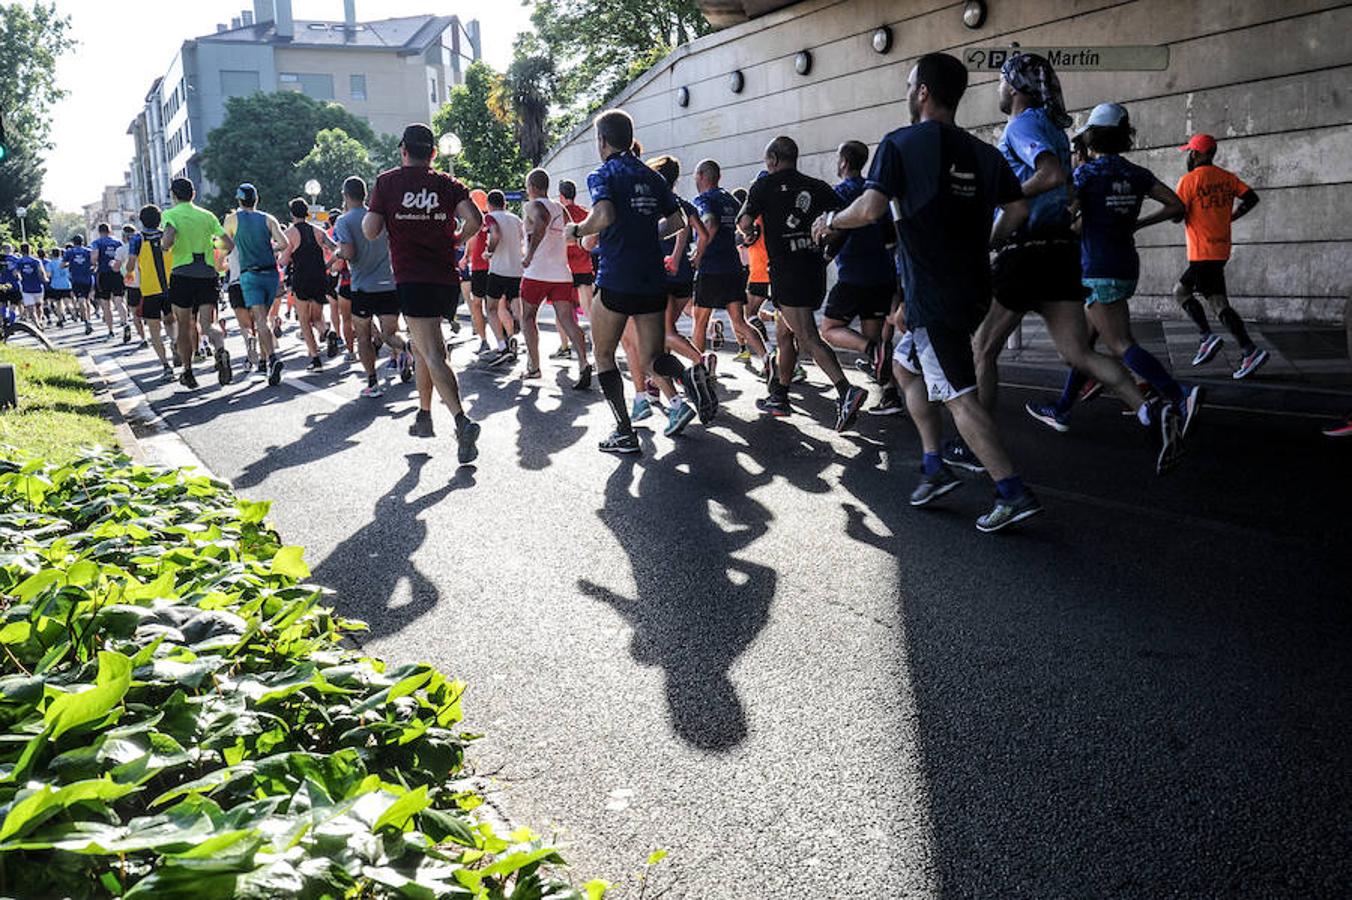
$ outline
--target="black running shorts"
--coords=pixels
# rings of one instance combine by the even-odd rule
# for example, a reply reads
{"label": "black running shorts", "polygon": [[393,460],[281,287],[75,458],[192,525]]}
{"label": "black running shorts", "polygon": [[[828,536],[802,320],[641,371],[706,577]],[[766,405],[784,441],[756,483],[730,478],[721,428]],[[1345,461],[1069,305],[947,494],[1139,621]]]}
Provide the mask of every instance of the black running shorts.
{"label": "black running shorts", "polygon": [[896,293],[896,283],[889,283],[869,285],[851,284],[838,281],[830,291],[825,306],[824,317],[849,324],[856,317],[862,320],[874,320],[884,318],[890,312],[892,300]]}
{"label": "black running shorts", "polygon": [[119,297],[124,295],[125,287],[123,276],[115,271],[99,271],[96,276],[95,298],[101,300],[110,299],[115,296]]}
{"label": "black running shorts", "polygon": [[483,299],[487,297],[487,283],[489,274],[487,270],[471,270],[470,275],[470,292],[472,297]]}
{"label": "black running shorts", "polygon": [[246,308],[241,285],[237,282],[228,285],[227,294],[230,308],[237,310]]}
{"label": "black running shorts", "polygon": [[745,282],[741,272],[723,274],[702,273],[697,276],[695,287],[695,305],[700,308],[717,309],[724,309],[731,303],[745,302]]}
{"label": "black running shorts", "polygon": [[490,299],[504,299],[513,300],[519,296],[520,284],[520,277],[501,276],[490,272],[487,277],[486,284],[486,296]]}
{"label": "black running shorts", "polygon": [[675,282],[668,282],[666,286],[667,295],[672,298],[679,299],[687,299],[693,296],[694,292],[694,281],[677,281]]}
{"label": "black running shorts", "polygon": [[1209,297],[1227,295],[1227,289],[1224,271],[1226,260],[1199,260],[1190,262],[1187,268],[1180,277],[1179,283],[1191,293]]}
{"label": "black running shorts", "polygon": [[594,285],[595,280],[595,272],[573,272],[572,277],[574,287]]}
{"label": "black running shorts", "polygon": [[371,292],[358,290],[353,292],[352,299],[352,314],[358,318],[369,319],[375,316],[386,316],[397,315],[401,312],[398,292],[394,290]]}
{"label": "black running shorts", "polygon": [[218,283],[216,278],[202,278],[182,275],[175,272],[170,275],[169,299],[173,306],[179,308],[190,309],[194,311],[203,306],[215,306],[219,297]]}
{"label": "black running shorts", "polygon": [[126,301],[129,308],[134,310],[140,303],[142,298],[141,291],[138,287],[126,286]]}
{"label": "black running shorts", "polygon": [[664,312],[667,304],[666,296],[659,294],[650,295],[621,292],[599,287],[598,296],[603,306],[610,311],[627,316],[643,315]]}
{"label": "black running shorts", "polygon": [[770,298],[770,285],[768,281],[764,282],[748,281],[747,286],[747,292],[750,296],[765,299]]}
{"label": "black running shorts", "polygon": [[400,313],[409,318],[441,318],[452,313],[459,298],[458,284],[439,284],[420,282],[396,284],[396,294]]}
{"label": "black running shorts", "polygon": [[140,312],[141,318],[149,320],[159,320],[171,310],[168,294],[158,294],[147,297],[142,297]]}
{"label": "black running shorts", "polygon": [[1079,241],[1058,238],[1051,240],[1012,244],[999,252],[992,264],[992,291],[995,300],[1011,312],[1024,313],[1036,311],[1041,304],[1048,302],[1072,302],[1082,304],[1090,291],[1082,284]]}
{"label": "black running shorts", "polygon": [[820,265],[805,266],[782,269],[779,273],[771,271],[771,292],[776,306],[780,308],[806,308],[815,310],[821,307],[826,293],[826,271],[824,263]]}

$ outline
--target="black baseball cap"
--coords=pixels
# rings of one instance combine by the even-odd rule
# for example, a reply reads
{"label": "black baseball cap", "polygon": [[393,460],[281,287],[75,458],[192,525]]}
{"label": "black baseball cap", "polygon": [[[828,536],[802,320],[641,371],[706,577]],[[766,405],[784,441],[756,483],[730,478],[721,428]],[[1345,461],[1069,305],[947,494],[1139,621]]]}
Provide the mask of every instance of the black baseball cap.
{"label": "black baseball cap", "polygon": [[422,155],[430,155],[435,145],[435,137],[429,126],[423,123],[413,123],[405,127],[401,140],[401,145],[412,152],[416,152]]}

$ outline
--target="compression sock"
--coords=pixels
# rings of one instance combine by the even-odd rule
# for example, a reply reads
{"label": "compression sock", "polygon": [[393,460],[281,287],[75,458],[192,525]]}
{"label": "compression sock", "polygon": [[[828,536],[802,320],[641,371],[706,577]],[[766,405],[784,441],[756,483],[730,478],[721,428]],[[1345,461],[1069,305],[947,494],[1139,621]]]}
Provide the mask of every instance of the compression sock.
{"label": "compression sock", "polygon": [[463,411],[462,411],[455,414],[454,418],[457,428],[462,428],[470,421]]}
{"label": "compression sock", "polygon": [[1123,355],[1123,361],[1131,371],[1146,381],[1163,397],[1175,404],[1183,400],[1183,391],[1159,361],[1150,353],[1134,343],[1127,348]]}
{"label": "compression sock", "polygon": [[1080,392],[1088,381],[1088,376],[1076,369],[1070,368],[1067,373],[1066,379],[1061,396],[1057,401],[1054,408],[1059,417],[1066,415],[1077,401]]}
{"label": "compression sock", "polygon": [[1004,479],[1001,479],[996,482],[996,488],[998,493],[1001,498],[1007,501],[1015,500],[1024,494],[1026,489],[1022,480],[1021,476],[1016,474]]}
{"label": "compression sock", "polygon": [[668,352],[663,352],[653,360],[652,368],[655,373],[666,378],[679,378],[682,373],[683,368],[679,360]]}
{"label": "compression sock", "polygon": [[632,433],[632,425],[625,404],[623,380],[618,368],[606,371],[600,372],[597,377],[603,393],[616,421],[618,431],[627,434]]}
{"label": "compression sock", "polygon": [[843,378],[835,383],[834,386],[837,390],[839,399],[843,399],[850,387],[849,381]]}
{"label": "compression sock", "polygon": [[924,452],[922,459],[923,472],[927,476],[931,476],[937,473],[942,467],[942,462],[941,455],[937,453]]}
{"label": "compression sock", "polygon": [[1254,352],[1256,347],[1250,339],[1246,329],[1241,319],[1233,309],[1228,307],[1219,313],[1218,317],[1239,343],[1242,351],[1246,356]]}
{"label": "compression sock", "polygon": [[1190,297],[1182,302],[1182,307],[1188,314],[1197,326],[1202,337],[1210,336],[1211,330],[1204,311],[1200,303],[1194,297]]}

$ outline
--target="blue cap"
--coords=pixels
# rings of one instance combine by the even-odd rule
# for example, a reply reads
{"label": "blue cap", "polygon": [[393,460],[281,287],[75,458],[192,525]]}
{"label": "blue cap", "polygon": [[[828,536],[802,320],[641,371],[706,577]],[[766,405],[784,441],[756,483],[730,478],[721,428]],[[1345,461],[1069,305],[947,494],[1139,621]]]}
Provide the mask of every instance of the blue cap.
{"label": "blue cap", "polygon": [[1127,108],[1117,103],[1110,102],[1097,105],[1092,111],[1086,123],[1075,132],[1075,136],[1082,135],[1089,127],[1119,127],[1128,123],[1129,119]]}
{"label": "blue cap", "polygon": [[253,184],[247,182],[240,184],[237,188],[235,196],[237,200],[254,202],[256,200],[257,194],[257,190]]}

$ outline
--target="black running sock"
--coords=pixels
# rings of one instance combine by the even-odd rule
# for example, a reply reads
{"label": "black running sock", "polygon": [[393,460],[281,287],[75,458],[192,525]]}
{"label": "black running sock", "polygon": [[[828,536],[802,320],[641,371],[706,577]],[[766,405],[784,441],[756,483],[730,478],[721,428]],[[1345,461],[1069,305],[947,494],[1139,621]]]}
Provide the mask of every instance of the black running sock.
{"label": "black running sock", "polygon": [[458,428],[462,428],[470,421],[463,411],[455,414],[455,423]]}
{"label": "black running sock", "polygon": [[625,401],[622,377],[618,369],[599,372],[597,378],[609,406],[616,421],[618,431],[627,434],[632,433],[632,425],[625,405]]}
{"label": "black running sock", "polygon": [[[682,374],[683,368],[679,360],[667,351],[654,358],[652,367],[654,372],[661,376],[669,378],[678,378]],[[616,375],[618,379],[618,369]]]}
{"label": "black running sock", "polygon": [[1206,336],[1210,334],[1211,330],[1204,311],[1200,303],[1194,297],[1190,297],[1181,303],[1183,308],[1194,322],[1198,328],[1202,336]]}
{"label": "black running sock", "polygon": [[1246,329],[1240,317],[1230,306],[1219,313],[1218,317],[1235,338],[1240,345],[1242,351],[1246,357],[1255,351],[1256,347],[1250,339]]}
{"label": "black running sock", "polygon": [[843,400],[850,387],[849,381],[843,378],[833,384],[838,393],[838,398]]}

